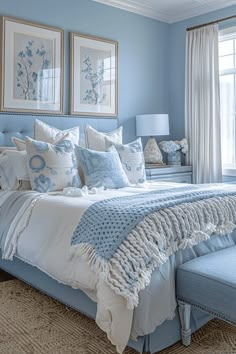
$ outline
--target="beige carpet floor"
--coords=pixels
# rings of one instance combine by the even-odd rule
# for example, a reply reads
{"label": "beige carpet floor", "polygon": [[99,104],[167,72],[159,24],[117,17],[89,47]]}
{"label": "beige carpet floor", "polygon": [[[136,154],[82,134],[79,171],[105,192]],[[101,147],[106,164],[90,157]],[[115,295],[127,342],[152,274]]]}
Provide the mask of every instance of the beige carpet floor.
{"label": "beige carpet floor", "polygon": [[[8,280],[0,283],[0,354],[7,354],[115,354],[116,352],[114,348],[107,339],[105,334],[97,327],[94,321],[84,316],[73,310],[67,308],[63,305],[26,285],[18,280]],[[220,321],[213,320],[193,336],[193,342],[190,348],[185,348],[178,343],[172,347],[160,352],[160,354],[225,354],[236,353],[236,328]],[[136,354],[136,352],[128,347],[124,354]]]}

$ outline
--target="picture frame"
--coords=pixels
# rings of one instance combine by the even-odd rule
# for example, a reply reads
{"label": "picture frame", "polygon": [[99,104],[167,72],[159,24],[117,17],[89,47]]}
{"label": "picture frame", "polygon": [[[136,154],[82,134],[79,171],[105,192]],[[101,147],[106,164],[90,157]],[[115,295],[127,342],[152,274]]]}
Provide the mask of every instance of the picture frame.
{"label": "picture frame", "polygon": [[0,17],[1,35],[1,48],[2,52],[0,56],[0,107],[1,111],[24,112],[55,114],[63,114],[64,66],[64,31],[58,28],[39,24],[9,17]]}
{"label": "picture frame", "polygon": [[70,35],[70,114],[80,116],[89,116],[116,117],[118,113],[118,42],[98,37],[91,36],[79,33],[71,32]]}

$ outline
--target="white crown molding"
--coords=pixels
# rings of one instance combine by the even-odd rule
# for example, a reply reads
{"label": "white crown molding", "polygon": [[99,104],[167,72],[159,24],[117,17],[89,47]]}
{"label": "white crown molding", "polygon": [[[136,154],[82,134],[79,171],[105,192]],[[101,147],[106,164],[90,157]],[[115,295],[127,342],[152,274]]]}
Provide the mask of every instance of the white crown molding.
{"label": "white crown molding", "polygon": [[142,5],[134,1],[130,0],[93,0],[93,1],[118,8],[124,10],[138,14],[147,17],[164,22],[170,23],[170,21],[169,16],[162,12],[158,11],[158,12],[152,7],[146,5]]}
{"label": "white crown molding", "polygon": [[218,10],[234,5],[236,5],[236,0],[226,0],[219,3],[221,4],[214,2],[210,4],[202,4],[190,10],[182,11],[181,15],[172,16],[168,19],[170,19],[170,22],[168,23],[173,23],[188,19],[194,17]]}
{"label": "white crown molding", "polygon": [[[227,7],[234,5],[236,5],[236,0],[225,0],[220,3],[217,1],[212,1],[211,4],[204,4],[203,1],[199,1],[199,4],[191,9],[181,9],[180,14],[172,14],[168,12],[161,11],[153,7],[143,4],[138,3],[133,0],[92,0],[97,2],[131,12],[147,17],[153,18],[153,19],[168,23],[170,24],[201,15]],[[198,2],[196,0],[195,4]]]}

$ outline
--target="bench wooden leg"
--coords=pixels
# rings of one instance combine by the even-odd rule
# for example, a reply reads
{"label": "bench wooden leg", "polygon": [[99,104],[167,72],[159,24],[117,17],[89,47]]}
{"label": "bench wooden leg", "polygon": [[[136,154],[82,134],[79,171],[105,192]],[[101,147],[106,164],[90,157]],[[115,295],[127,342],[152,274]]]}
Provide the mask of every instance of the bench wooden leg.
{"label": "bench wooden leg", "polygon": [[178,307],[181,325],[181,332],[182,342],[184,346],[189,346],[191,343],[191,332],[190,321],[191,309],[191,305],[187,304],[182,301],[178,301]]}

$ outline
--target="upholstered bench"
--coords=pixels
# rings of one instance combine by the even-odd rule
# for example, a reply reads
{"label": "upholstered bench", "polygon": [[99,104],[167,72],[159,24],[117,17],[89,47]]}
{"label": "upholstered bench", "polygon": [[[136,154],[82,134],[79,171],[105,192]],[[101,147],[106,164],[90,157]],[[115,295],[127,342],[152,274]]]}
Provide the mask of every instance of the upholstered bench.
{"label": "upholstered bench", "polygon": [[185,346],[191,345],[191,332],[190,323],[191,307],[196,307],[208,313],[213,316],[235,325],[236,325],[236,245],[192,260],[180,266],[177,271],[176,285],[177,289],[177,297],[179,308],[179,312],[182,330],[182,341]]}

